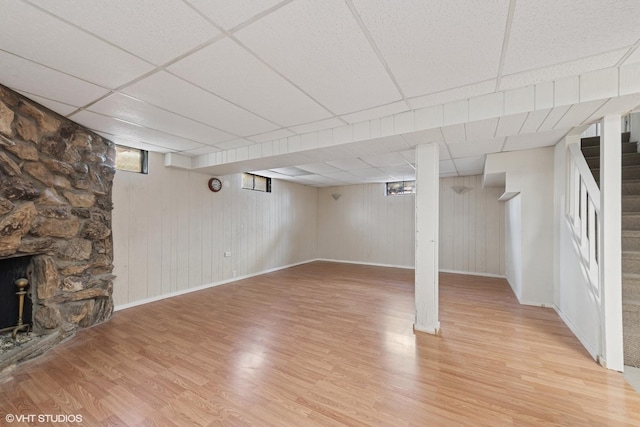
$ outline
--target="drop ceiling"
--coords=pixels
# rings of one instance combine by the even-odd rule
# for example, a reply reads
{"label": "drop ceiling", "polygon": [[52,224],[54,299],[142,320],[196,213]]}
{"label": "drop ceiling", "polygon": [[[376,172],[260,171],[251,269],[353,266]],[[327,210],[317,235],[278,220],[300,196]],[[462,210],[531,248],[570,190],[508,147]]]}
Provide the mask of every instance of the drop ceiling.
{"label": "drop ceiling", "polygon": [[[216,0],[56,0],[4,1],[0,25],[0,82],[119,144],[170,154],[181,167],[214,174],[250,171],[309,185],[323,186],[410,179],[415,176],[414,146],[431,141],[440,144],[440,176],[458,176],[482,173],[486,154],[554,145],[575,126],[592,122],[606,113],[624,113],[640,104],[638,96],[621,96],[640,92],[640,2],[629,0],[504,0],[427,2],[422,0]],[[391,132],[376,131],[390,120],[394,121]],[[616,93],[607,90],[603,82],[615,81]],[[332,144],[320,144],[329,133]],[[538,101],[546,97],[554,101],[546,105]]]}

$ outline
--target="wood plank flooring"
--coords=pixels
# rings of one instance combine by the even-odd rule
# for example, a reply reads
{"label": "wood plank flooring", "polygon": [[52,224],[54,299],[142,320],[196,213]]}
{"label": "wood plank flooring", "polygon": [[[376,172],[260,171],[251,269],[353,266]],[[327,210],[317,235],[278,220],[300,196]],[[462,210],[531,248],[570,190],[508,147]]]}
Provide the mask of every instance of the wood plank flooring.
{"label": "wood plank flooring", "polygon": [[619,374],[601,368],[590,357],[552,309],[520,306],[504,280],[441,273],[441,322],[443,337],[412,333],[414,307],[412,270],[317,262],[118,312],[109,323],[86,330],[38,359],[23,364],[12,373],[13,379],[0,385],[0,421],[7,414],[82,414],[83,425],[144,426],[232,425],[287,426],[383,425],[388,426],[465,425],[542,425],[587,426],[640,425],[640,397]]}

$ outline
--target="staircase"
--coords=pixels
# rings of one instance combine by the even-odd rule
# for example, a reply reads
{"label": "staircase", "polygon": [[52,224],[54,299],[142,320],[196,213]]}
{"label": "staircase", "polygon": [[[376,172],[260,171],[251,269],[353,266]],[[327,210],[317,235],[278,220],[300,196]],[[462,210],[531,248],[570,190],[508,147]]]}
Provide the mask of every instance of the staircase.
{"label": "staircase", "polygon": [[[629,141],[630,133],[622,133],[622,283],[624,361],[625,365],[640,367],[640,155],[637,151],[637,143]],[[590,137],[581,139],[581,149],[596,181],[599,186],[600,172],[600,137]]]}

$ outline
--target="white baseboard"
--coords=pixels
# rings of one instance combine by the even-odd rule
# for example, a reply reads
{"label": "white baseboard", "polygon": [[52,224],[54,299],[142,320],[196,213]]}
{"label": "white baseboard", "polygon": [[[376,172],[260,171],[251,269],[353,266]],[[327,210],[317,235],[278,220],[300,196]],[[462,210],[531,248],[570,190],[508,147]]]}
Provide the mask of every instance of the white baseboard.
{"label": "white baseboard", "polygon": [[559,316],[588,352],[594,360],[598,361],[598,351],[590,344],[586,342],[579,332],[577,328],[569,318],[565,316],[561,310],[555,305],[552,305],[554,309]]}
{"label": "white baseboard", "polygon": [[350,264],[363,265],[394,268],[411,269],[413,270],[415,268],[413,266],[409,266],[397,265],[377,263],[364,262],[345,260],[329,259],[319,258],[314,260],[315,261],[331,262],[340,263]]}
{"label": "white baseboard", "polygon": [[442,273],[449,273],[453,274],[470,275],[484,277],[497,278],[506,279],[506,275],[500,275],[488,273],[476,272],[459,271],[455,270],[440,269],[439,272]]}
{"label": "white baseboard", "polygon": [[240,276],[191,288],[176,291],[166,294],[160,295],[115,306],[113,311],[118,311],[169,298],[218,286],[253,277],[300,265],[301,265],[316,261],[316,259],[313,259],[278,267],[242,276]]}

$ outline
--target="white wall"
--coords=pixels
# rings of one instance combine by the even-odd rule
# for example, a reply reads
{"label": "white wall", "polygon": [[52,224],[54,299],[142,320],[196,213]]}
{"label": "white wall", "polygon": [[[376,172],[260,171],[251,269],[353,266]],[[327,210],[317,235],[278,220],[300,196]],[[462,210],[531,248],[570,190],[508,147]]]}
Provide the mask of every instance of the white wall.
{"label": "white wall", "polygon": [[554,197],[554,151],[552,147],[499,153],[488,155],[485,165],[485,182],[489,181],[491,176],[505,175],[505,194],[513,195],[520,194],[521,212],[521,288],[519,300],[523,304],[549,306],[553,305],[554,225],[553,201]]}
{"label": "white wall", "polygon": [[[277,180],[272,181],[272,194],[240,189],[240,174],[221,177],[224,187],[219,193],[211,193],[207,188],[208,175],[183,170],[164,167],[162,154],[149,153],[149,175],[118,171],[115,175],[113,193],[114,273],[117,277],[114,284],[114,300],[116,307],[131,305],[200,287],[317,258],[317,189]],[[232,252],[232,257],[224,257],[225,250]]]}
{"label": "white wall", "polygon": [[522,300],[522,227],[521,220],[522,216],[521,209],[521,199],[520,195],[516,195],[505,203],[505,271],[507,280],[518,300]]}
{"label": "white wall", "polygon": [[[415,241],[414,228],[415,216],[413,195],[404,195],[386,196],[384,183],[369,184],[322,188],[318,189],[318,258],[344,261],[408,267],[414,266]],[[335,201],[331,194],[341,194],[340,198]]]}
{"label": "white wall", "polygon": [[[318,204],[318,257],[327,259],[408,267],[414,267],[415,239],[414,231],[415,227],[414,195],[385,196],[385,184],[364,184],[319,189]],[[501,193],[499,189],[482,189],[482,176],[440,178],[440,217],[439,252],[440,270],[504,276],[504,209],[498,198]],[[468,188],[461,194],[456,193],[453,188],[460,186]],[[338,201],[332,198],[331,194],[342,194]]]}
{"label": "white wall", "polygon": [[472,176],[444,178],[440,179],[440,243],[439,258],[441,271],[469,272],[490,275],[505,276],[504,206],[498,200],[502,191],[497,188],[482,188],[482,175]]}
{"label": "white wall", "polygon": [[575,335],[594,358],[598,355],[600,333],[600,318],[598,306],[590,290],[590,284],[586,272],[582,267],[579,251],[566,216],[566,155],[566,144],[564,140],[555,146],[554,155],[555,178],[554,183],[555,255],[554,270],[554,302],[556,310]]}

